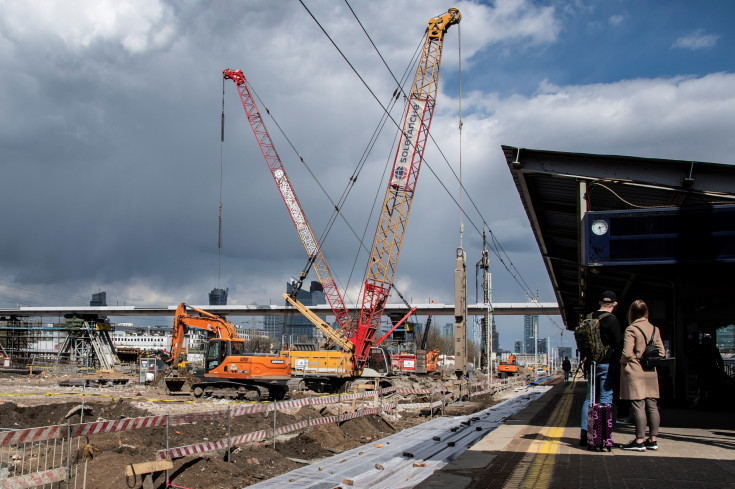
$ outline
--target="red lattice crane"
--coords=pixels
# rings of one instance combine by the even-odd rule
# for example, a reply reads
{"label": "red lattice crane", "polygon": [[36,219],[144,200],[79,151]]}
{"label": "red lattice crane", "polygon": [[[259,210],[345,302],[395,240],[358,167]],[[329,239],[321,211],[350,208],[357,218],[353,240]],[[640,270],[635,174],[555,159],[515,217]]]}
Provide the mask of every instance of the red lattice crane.
{"label": "red lattice crane", "polygon": [[349,313],[311,229],[309,223],[291,184],[261,116],[243,72],[239,70],[224,69],[223,78],[234,80],[249,122],[254,133],[276,184],[308,255],[313,264],[314,271],[323,287],[326,298],[341,328],[349,333],[352,327]]}

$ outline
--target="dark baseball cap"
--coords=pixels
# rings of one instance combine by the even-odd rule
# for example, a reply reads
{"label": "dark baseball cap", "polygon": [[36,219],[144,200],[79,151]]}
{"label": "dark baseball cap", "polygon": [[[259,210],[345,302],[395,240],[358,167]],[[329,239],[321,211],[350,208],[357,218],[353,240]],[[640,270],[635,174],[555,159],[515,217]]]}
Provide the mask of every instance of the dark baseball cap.
{"label": "dark baseball cap", "polygon": [[601,294],[600,298],[600,302],[604,302],[609,303],[618,301],[617,300],[616,295],[613,291],[609,290],[606,290]]}

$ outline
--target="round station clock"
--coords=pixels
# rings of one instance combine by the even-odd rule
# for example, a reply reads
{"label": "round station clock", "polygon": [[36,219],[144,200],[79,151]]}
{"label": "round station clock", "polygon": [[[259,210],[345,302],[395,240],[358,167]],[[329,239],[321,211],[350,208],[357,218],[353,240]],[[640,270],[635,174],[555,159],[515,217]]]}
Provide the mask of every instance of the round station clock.
{"label": "round station clock", "polygon": [[608,229],[608,225],[606,221],[602,220],[595,220],[591,225],[591,229],[594,234],[601,236],[607,233]]}

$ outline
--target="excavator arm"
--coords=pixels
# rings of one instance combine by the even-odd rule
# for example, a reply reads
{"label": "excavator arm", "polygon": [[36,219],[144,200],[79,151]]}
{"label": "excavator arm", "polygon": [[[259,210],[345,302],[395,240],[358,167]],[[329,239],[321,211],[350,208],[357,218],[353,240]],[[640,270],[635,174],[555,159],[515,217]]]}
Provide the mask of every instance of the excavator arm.
{"label": "excavator arm", "polygon": [[[174,320],[171,348],[171,358],[167,361],[171,365],[177,365],[179,356],[182,351],[184,340],[187,328],[191,327],[204,330],[214,334],[219,338],[231,340],[235,340],[239,339],[235,326],[218,316],[197,308],[181,303],[177,308]],[[189,309],[198,315],[188,314]]]}

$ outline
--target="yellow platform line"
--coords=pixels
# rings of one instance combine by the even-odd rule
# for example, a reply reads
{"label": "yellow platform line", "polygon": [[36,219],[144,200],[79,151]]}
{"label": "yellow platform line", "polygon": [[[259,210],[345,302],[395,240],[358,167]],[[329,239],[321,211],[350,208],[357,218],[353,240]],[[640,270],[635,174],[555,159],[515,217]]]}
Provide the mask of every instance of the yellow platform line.
{"label": "yellow platform line", "polygon": [[555,458],[569,415],[574,395],[573,394],[574,383],[570,383],[563,393],[547,424],[539,433],[536,440],[532,442],[526,454],[504,487],[508,488],[515,487],[523,489],[544,489],[549,487],[555,463]]}

